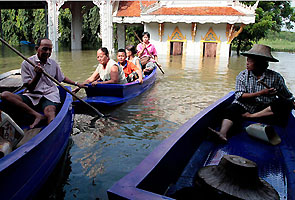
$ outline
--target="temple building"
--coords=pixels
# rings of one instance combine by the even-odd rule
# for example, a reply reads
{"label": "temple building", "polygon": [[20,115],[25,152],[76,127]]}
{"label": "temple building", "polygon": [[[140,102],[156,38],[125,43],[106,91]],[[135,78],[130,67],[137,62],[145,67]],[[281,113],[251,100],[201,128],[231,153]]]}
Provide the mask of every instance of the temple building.
{"label": "temple building", "polygon": [[230,53],[230,46],[233,39],[239,35],[245,25],[255,22],[255,10],[257,7],[258,1],[252,6],[247,6],[241,3],[237,0],[221,1],[115,1],[113,4],[112,22],[117,24],[118,48],[124,48],[126,44],[125,37],[125,30],[126,26],[144,26],[144,30],[151,34],[150,42],[154,44],[159,54],[174,55],[182,55],[185,57],[229,57]]}
{"label": "temple building", "polygon": [[228,57],[230,53],[230,45],[233,39],[239,35],[245,25],[255,22],[255,13],[259,0],[252,6],[247,6],[239,2],[239,0],[193,0],[189,1],[177,0],[144,1],[138,0],[129,1],[123,0],[87,0],[83,1],[73,0],[57,0],[5,1],[0,2],[0,9],[6,9],[29,8],[45,8],[47,15],[47,35],[53,41],[54,51],[58,51],[58,39],[60,34],[58,32],[58,18],[60,9],[70,8],[72,14],[71,35],[71,46],[72,50],[78,50],[82,48],[82,34],[83,6],[89,8],[95,6],[99,7],[100,11],[100,31],[99,36],[102,40],[102,46],[106,47],[112,52],[114,52],[114,45],[113,24],[117,25],[118,48],[124,48],[126,44],[126,26],[143,26],[145,31],[148,31],[151,35],[150,41],[155,45],[159,54],[166,55],[183,55],[183,57]]}

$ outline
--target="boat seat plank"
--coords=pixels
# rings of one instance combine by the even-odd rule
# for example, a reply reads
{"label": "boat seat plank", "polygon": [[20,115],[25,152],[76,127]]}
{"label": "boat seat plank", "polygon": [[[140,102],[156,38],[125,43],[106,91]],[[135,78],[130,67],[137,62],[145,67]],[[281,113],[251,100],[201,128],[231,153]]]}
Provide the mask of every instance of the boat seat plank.
{"label": "boat seat plank", "polygon": [[21,141],[17,144],[16,148],[17,146],[17,148],[21,146],[31,139],[35,136],[40,132],[42,128],[35,128],[31,129],[25,129],[24,132],[24,136]]}

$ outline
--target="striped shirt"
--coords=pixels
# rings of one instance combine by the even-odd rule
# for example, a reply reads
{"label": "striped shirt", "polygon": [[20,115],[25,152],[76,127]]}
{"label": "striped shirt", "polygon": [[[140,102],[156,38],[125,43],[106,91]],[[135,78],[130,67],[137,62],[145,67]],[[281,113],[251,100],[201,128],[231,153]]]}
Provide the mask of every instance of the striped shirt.
{"label": "striped shirt", "polygon": [[292,97],[292,93],[288,89],[285,84],[284,78],[278,73],[270,69],[266,69],[259,80],[253,73],[253,72],[246,69],[239,73],[236,79],[235,98],[233,102],[238,104],[244,107],[248,112],[253,113],[260,111],[261,108],[265,108],[268,104],[272,102],[276,99],[276,95],[264,95],[249,99],[242,99],[241,96],[245,93],[253,93],[261,91],[266,88],[262,84],[257,81],[260,80],[267,84],[268,86],[277,90],[277,92],[288,98]]}

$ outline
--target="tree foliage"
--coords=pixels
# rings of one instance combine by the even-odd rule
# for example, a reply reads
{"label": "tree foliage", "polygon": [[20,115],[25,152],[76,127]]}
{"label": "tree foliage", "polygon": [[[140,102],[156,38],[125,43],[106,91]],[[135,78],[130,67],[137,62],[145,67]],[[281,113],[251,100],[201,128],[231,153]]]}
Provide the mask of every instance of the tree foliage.
{"label": "tree foliage", "polygon": [[[46,18],[44,9],[2,9],[1,13],[3,36],[4,39],[13,45],[20,45],[20,40],[25,40],[34,43],[38,38],[46,36]],[[83,34],[82,43],[86,48],[96,48],[101,44],[101,40],[98,35],[100,30],[99,27],[99,8],[95,6],[91,9],[83,7],[84,16],[83,14],[82,36]],[[58,29],[59,35],[59,44],[64,47],[70,48],[71,44],[71,23],[72,17],[70,9],[60,9],[59,20],[59,25]]]}
{"label": "tree foliage", "polygon": [[72,17],[70,9],[66,8],[68,9],[60,9],[59,20],[58,33],[59,31],[59,39],[58,39],[60,44],[64,47],[66,47],[70,48],[71,44],[71,23]]}
{"label": "tree foliage", "polygon": [[126,40],[127,44],[137,46],[140,42],[136,36],[135,36],[134,32],[138,35],[141,40],[141,35],[143,31],[143,26],[131,26],[126,29]]}
{"label": "tree foliage", "polygon": [[101,42],[102,42],[99,34],[100,32],[100,21],[99,8],[96,6],[90,9],[85,6],[83,8],[83,12],[85,13],[83,16],[82,35],[82,40],[83,48],[93,48],[97,49],[101,46]]}
{"label": "tree foliage", "polygon": [[[258,6],[256,10],[256,18],[254,24],[250,24],[244,27],[244,29],[240,35],[233,41],[233,45],[237,47],[237,54],[241,50],[247,50],[251,47],[253,43],[257,43],[260,39],[265,37],[269,31],[280,32],[281,28],[285,25],[289,29],[293,28],[291,22],[295,22],[295,17],[294,8],[291,7],[291,1],[260,1]],[[246,2],[243,4],[252,5],[256,2]]]}

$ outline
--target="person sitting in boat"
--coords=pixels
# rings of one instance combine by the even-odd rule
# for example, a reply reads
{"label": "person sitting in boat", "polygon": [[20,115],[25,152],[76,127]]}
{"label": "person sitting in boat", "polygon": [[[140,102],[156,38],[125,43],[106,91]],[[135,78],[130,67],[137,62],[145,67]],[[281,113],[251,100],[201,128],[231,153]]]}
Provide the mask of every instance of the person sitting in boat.
{"label": "person sitting in boat", "polygon": [[133,45],[128,45],[126,48],[126,52],[127,60],[132,62],[134,64],[139,68],[142,70],[142,66],[140,60],[141,59],[137,56],[135,55],[137,54],[136,47]]}
{"label": "person sitting in boat", "polygon": [[[224,118],[221,125],[221,129],[217,131],[209,127],[210,132],[218,136],[219,139],[226,142],[228,132],[236,122],[241,122],[242,118],[261,119],[266,119],[271,120],[282,125],[286,122],[294,103],[294,98],[292,94],[288,89],[285,84],[284,78],[279,73],[269,69],[268,70],[269,62],[280,62],[271,55],[271,48],[268,46],[260,44],[255,44],[250,51],[241,54],[247,57],[246,69],[239,73],[236,79],[236,83],[235,98],[231,105],[226,109]],[[283,97],[278,98],[276,94],[279,94]],[[265,85],[269,85],[266,89]]]}
{"label": "person sitting in boat", "polygon": [[[96,69],[90,77],[86,79],[83,83],[84,87],[87,84],[95,85],[98,84],[123,84],[127,83],[124,72],[122,67],[117,64],[113,59],[110,59],[108,49],[104,47],[101,48],[97,50],[97,59],[99,63]],[[72,91],[75,93],[79,91],[81,87],[79,87],[75,89]]]}
{"label": "person sitting in boat", "polygon": [[132,82],[136,80],[138,80],[140,84],[141,83],[143,82],[142,76],[142,72],[141,68],[139,68],[134,64],[131,62],[126,60],[127,56],[126,57],[126,53],[124,49],[119,49],[117,53],[118,64],[122,67],[125,74],[125,76],[127,80],[127,82]]}
{"label": "person sitting in boat", "polygon": [[[30,126],[30,128],[34,128],[42,119],[47,119],[48,125],[55,117],[57,108],[60,104],[60,100],[59,91],[55,83],[41,72],[45,71],[59,82],[63,82],[80,87],[83,87],[83,85],[77,82],[75,82],[64,76],[59,65],[58,65],[56,61],[50,58],[52,50],[52,43],[50,39],[44,38],[39,38],[35,47],[37,53],[29,58],[35,65],[34,67],[26,61],[23,61],[21,65],[21,75],[24,86],[27,88],[23,94],[16,95],[10,92],[6,91],[2,93],[1,97],[3,101],[9,103],[27,113],[35,117],[34,122]],[[38,112],[37,112],[39,108],[44,112],[44,116]]]}
{"label": "person sitting in boat", "polygon": [[143,66],[143,73],[146,75],[150,74],[156,67],[156,62],[158,62],[157,52],[156,49],[154,45],[150,43],[150,34],[147,32],[143,32],[142,35],[142,43],[139,43],[137,46],[137,53],[140,58],[142,66]]}

